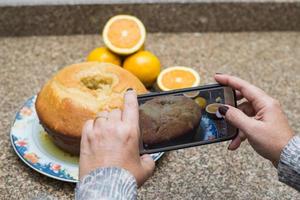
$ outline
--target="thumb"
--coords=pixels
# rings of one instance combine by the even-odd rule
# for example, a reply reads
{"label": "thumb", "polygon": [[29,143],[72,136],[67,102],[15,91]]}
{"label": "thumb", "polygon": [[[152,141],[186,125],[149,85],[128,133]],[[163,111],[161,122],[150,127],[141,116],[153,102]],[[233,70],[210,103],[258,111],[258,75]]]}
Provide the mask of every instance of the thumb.
{"label": "thumb", "polygon": [[244,113],[240,110],[234,107],[227,105],[225,106],[220,106],[218,110],[218,111],[221,115],[225,117],[225,120],[229,122],[230,124],[239,129],[246,134],[250,132],[252,128],[255,124],[255,120],[254,119],[249,117]]}
{"label": "thumb", "polygon": [[148,154],[145,154],[141,156],[141,163],[142,167],[144,170],[145,175],[146,177],[145,176],[146,179],[150,177],[153,174],[155,166],[155,163],[152,157]]}

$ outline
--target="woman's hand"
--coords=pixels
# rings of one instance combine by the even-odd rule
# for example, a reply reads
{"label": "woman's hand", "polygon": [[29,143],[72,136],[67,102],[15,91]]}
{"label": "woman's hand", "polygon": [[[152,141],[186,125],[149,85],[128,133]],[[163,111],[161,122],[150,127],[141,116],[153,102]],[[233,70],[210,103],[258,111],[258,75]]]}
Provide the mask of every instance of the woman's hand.
{"label": "woman's hand", "polygon": [[264,91],[245,81],[233,76],[219,74],[215,74],[215,80],[223,85],[227,85],[236,90],[238,99],[244,98],[247,100],[238,106],[239,109],[229,106],[224,106],[219,108],[219,112],[224,115],[227,121],[239,129],[239,135],[233,140],[227,149],[234,150],[240,146],[241,142],[247,138],[250,144],[258,154],[271,161],[275,167],[277,167],[281,152],[288,142],[294,135],[292,130],[289,125],[286,117],[278,101],[267,95]]}
{"label": "woman's hand", "polygon": [[80,179],[81,179],[90,172],[100,167],[119,167],[127,170],[133,174],[136,179],[139,186],[141,186],[152,174],[154,170],[155,164],[151,156],[149,155],[144,155],[140,157],[139,152],[139,136],[140,136],[138,119],[139,120],[138,106],[136,93],[132,90],[126,92],[124,99],[124,106],[123,113],[120,109],[115,109],[110,112],[105,111],[101,112],[95,120],[90,120],[85,123],[82,133],[80,156]]}

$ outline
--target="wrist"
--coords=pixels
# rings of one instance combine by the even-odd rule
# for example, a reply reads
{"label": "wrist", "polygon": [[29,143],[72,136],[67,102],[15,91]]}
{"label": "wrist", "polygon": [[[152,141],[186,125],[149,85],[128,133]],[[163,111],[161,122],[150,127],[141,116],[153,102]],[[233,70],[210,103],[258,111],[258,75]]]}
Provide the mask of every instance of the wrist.
{"label": "wrist", "polygon": [[278,146],[278,151],[277,155],[273,161],[271,161],[276,169],[277,167],[278,169],[278,165],[281,159],[285,149],[293,138],[294,136],[295,135],[291,133],[290,132],[289,137],[286,137],[283,141],[282,139],[279,148]]}

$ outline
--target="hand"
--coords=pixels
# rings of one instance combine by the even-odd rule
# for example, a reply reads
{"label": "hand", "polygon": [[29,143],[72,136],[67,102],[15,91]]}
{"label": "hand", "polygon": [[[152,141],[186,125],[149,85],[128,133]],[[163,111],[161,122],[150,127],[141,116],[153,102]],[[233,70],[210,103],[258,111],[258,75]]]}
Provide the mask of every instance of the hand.
{"label": "hand", "polygon": [[238,99],[246,98],[244,99],[248,100],[238,106],[239,109],[229,106],[224,106],[219,108],[219,112],[224,115],[226,120],[234,126],[240,129],[238,135],[235,139],[234,138],[228,148],[230,150],[234,150],[238,148],[243,140],[247,139],[256,152],[265,158],[270,160],[276,168],[277,167],[282,149],[286,146],[288,142],[293,136],[293,132],[288,123],[288,121],[278,101],[267,95],[264,91],[245,81],[233,76],[219,74],[215,74],[215,80],[223,85],[227,85],[236,90]]}
{"label": "hand", "polygon": [[81,179],[90,172],[100,167],[119,167],[127,170],[133,174],[136,179],[139,186],[141,186],[152,174],[154,170],[155,164],[151,156],[149,155],[144,155],[140,157],[139,152],[139,137],[140,135],[138,119],[139,120],[138,106],[136,93],[132,90],[126,92],[124,99],[124,107],[123,112],[119,109],[115,109],[110,112],[105,111],[101,112],[95,120],[90,120],[86,122],[83,128],[82,134],[80,154],[80,179]]}

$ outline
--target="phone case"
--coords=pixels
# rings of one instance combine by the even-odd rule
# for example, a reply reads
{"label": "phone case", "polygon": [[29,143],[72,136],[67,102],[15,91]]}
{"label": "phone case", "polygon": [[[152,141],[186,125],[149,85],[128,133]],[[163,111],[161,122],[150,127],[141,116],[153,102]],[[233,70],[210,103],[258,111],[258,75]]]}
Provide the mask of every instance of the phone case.
{"label": "phone case", "polygon": [[[168,146],[159,148],[151,149],[145,149],[144,146],[142,139],[142,135],[140,138],[140,154],[152,153],[156,153],[158,152],[174,150],[191,147],[197,146],[214,143],[225,141],[233,139],[237,135],[238,131],[238,129],[230,125],[228,125],[235,133],[227,137],[218,138],[213,140],[199,141],[189,143],[181,144],[174,146]],[[178,95],[189,92],[193,92],[206,90],[219,88],[222,87],[227,87],[219,84],[210,84],[208,85],[200,86],[182,89],[172,90],[173,91],[154,92],[141,95],[138,96],[138,100],[139,104],[142,104],[148,100],[157,97],[169,95]],[[234,106],[237,107],[236,95],[235,90],[233,90]]]}

